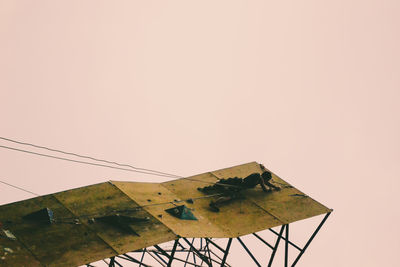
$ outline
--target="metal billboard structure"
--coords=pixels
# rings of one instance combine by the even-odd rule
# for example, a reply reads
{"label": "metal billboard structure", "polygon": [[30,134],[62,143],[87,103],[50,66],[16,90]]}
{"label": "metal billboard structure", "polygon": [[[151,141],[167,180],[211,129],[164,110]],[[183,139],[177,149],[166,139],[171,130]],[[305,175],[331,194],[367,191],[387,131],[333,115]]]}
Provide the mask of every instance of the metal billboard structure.
{"label": "metal billboard structure", "polygon": [[[215,184],[224,179],[235,177],[243,177],[262,172],[259,163],[253,162],[246,164],[162,183],[147,183],[111,181],[34,198],[18,202],[0,206],[0,266],[95,266],[90,263],[102,260],[109,266],[123,266],[124,262],[131,262],[141,266],[152,266],[146,261],[150,258],[160,266],[174,266],[180,264],[184,266],[230,266],[227,260],[232,242],[236,239],[257,266],[271,266],[280,243],[284,243],[285,253],[284,266],[295,266],[332,211],[272,173],[271,183],[277,186],[281,189],[265,192],[259,187],[241,190],[235,198],[221,205],[218,212],[210,210],[210,201],[220,198],[222,194],[206,195],[197,188]],[[326,215],[302,248],[289,240],[289,225],[297,221],[324,214]],[[262,261],[256,258],[241,237],[250,234],[270,250],[269,258]],[[265,241],[257,232],[268,229],[276,238],[273,243]],[[289,246],[298,250],[297,257],[289,264],[288,256]],[[166,249],[159,245],[170,241],[173,247]],[[216,239],[225,239],[223,247]],[[274,227],[280,227],[278,231],[273,230]]]}

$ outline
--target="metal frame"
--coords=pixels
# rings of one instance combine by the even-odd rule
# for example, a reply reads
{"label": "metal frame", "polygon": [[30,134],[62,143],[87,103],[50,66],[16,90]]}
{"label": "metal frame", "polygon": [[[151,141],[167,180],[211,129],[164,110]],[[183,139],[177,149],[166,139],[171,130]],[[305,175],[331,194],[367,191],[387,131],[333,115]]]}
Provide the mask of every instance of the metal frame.
{"label": "metal frame", "polygon": [[[184,267],[189,266],[207,266],[211,267],[216,266],[230,266],[227,262],[227,260],[233,239],[236,239],[253,261],[257,267],[261,267],[263,263],[267,266],[271,267],[272,265],[281,240],[284,242],[284,267],[295,267],[298,262],[324,224],[331,213],[330,211],[324,217],[306,243],[302,248],[289,240],[289,224],[282,225],[278,233],[272,229],[268,229],[277,237],[273,246],[256,233],[251,234],[272,251],[267,262],[260,262],[253,254],[240,237],[234,238],[226,238],[227,241],[225,249],[215,242],[210,238],[192,238],[191,242],[187,238],[181,237],[175,240],[171,249],[162,248],[158,245],[130,252],[130,255],[124,254],[118,256],[110,257],[109,262],[102,260],[110,267],[124,267],[118,260],[123,260],[135,263],[140,267],[148,267],[152,265],[145,263],[145,255],[148,255],[161,266],[166,267],[173,266],[174,262],[184,263]],[[290,265],[289,260],[289,248],[292,247],[299,251],[294,261]],[[86,264],[87,267],[91,267],[94,265]],[[136,254],[141,257],[135,258]]]}

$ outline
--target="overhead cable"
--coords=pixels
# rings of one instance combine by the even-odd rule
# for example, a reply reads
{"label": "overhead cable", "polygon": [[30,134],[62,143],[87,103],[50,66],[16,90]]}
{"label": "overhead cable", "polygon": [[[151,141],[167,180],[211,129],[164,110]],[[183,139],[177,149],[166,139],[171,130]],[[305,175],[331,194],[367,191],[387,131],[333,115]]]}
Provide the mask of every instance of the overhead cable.
{"label": "overhead cable", "polygon": [[84,155],[79,154],[65,151],[44,146],[34,144],[15,140],[9,138],[1,137],[0,135],[0,139],[10,142],[16,143],[17,144],[29,146],[50,151],[64,154],[82,158],[89,159],[95,161],[111,164],[113,164],[122,167],[127,167],[136,170],[148,172],[152,172],[158,174],[160,174],[164,176],[168,176],[178,178],[182,178],[182,176],[167,173],[149,169],[136,167],[129,164],[124,164],[113,161],[106,160]]}
{"label": "overhead cable", "polygon": [[40,195],[25,189],[14,185],[8,183],[0,180],[0,183],[2,183],[11,187],[21,190],[34,195],[36,196],[40,196]]}
{"label": "overhead cable", "polygon": [[68,161],[77,163],[90,165],[103,167],[108,168],[121,170],[146,174],[151,175],[161,176],[169,178],[174,178],[168,175],[158,174],[150,172],[143,171],[125,168],[117,167],[112,166],[103,164],[87,162],[85,161],[76,160],[45,154],[40,153],[21,149],[0,145],[0,148],[2,148],[26,153],[40,156],[50,158]]}
{"label": "overhead cable", "polygon": [[[182,178],[186,180],[195,181],[208,184],[214,184],[217,182],[210,182],[197,179],[193,178],[188,178],[172,174],[156,171],[150,169],[138,168],[131,165],[126,164],[122,164],[114,162],[81,155],[75,153],[63,151],[46,147],[14,140],[8,138],[0,137],[0,139],[8,141],[19,144],[31,146],[37,148],[45,149],[50,151],[57,152],[65,154],[72,155],[79,157],[90,159],[107,163],[115,164],[121,166],[127,166],[130,168],[117,167],[104,164],[88,162],[87,161],[75,160],[67,158],[45,154],[27,150],[6,146],[0,144],[0,148],[2,148],[20,152],[22,152],[39,156],[72,162],[77,163],[90,165],[95,166],[108,168],[120,170],[140,173],[157,176],[160,176],[168,178]],[[240,186],[227,184],[224,184],[225,187],[231,187],[236,188]]]}
{"label": "overhead cable", "polygon": [[[125,168],[111,166],[109,165],[94,163],[83,161],[70,159],[41,153],[25,150],[6,146],[0,145],[0,148],[8,149],[11,150],[40,156],[50,158],[72,162],[77,163],[103,167],[108,168],[133,172],[141,173],[150,175],[161,176],[169,178],[175,178],[170,176],[161,174],[157,174],[149,172],[142,171]],[[188,178],[184,177],[182,179],[190,180],[191,181],[195,181],[208,184],[215,184],[215,182],[210,182],[192,178]],[[224,184],[224,186],[229,187],[239,187],[235,185]]]}

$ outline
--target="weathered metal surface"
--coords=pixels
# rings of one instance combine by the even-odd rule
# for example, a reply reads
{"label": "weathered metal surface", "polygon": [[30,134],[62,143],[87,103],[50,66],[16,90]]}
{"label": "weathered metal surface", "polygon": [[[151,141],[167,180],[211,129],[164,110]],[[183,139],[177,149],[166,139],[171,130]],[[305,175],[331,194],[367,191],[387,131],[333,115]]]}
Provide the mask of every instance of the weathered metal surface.
{"label": "weathered metal surface", "polygon": [[[186,196],[180,197],[169,190],[161,184],[153,183],[118,182],[112,181],[117,186],[140,205],[144,206],[144,209],[153,215],[162,223],[173,231],[177,235],[184,237],[192,237],[213,235],[214,236],[224,236],[224,231],[219,226],[214,224],[201,214],[199,209],[197,209],[196,200],[194,205],[186,202],[185,203]],[[194,221],[183,220],[175,217],[164,210],[174,207],[183,203],[189,207],[198,220]]]}
{"label": "weathered metal surface", "polygon": [[[81,224],[72,224],[72,218],[76,217],[55,199],[52,195],[49,195],[11,204],[0,207],[0,221],[7,222],[5,225],[16,237],[34,256],[39,261],[46,266],[76,266],[82,264],[82,262],[88,262],[95,258],[103,257],[103,255],[111,255],[115,254],[97,235]],[[39,222],[33,222],[29,220],[23,219],[24,216],[33,212],[44,208],[48,208],[52,210],[56,218],[70,218],[66,221],[52,224],[43,224]],[[13,267],[18,265],[9,265]]]}
{"label": "weathered metal surface", "polygon": [[[71,190],[55,194],[56,198],[79,218],[82,224],[84,224],[94,232],[108,245],[112,248],[116,255],[163,242],[173,240],[175,236],[171,232],[171,230],[163,225],[150,214],[143,209],[122,191],[114,185],[110,183],[104,183],[95,185]],[[148,218],[148,221],[134,223],[126,225],[139,235],[130,234],[120,228],[111,226],[98,220],[95,218],[118,214],[138,218]],[[90,222],[94,219],[93,223]]]}
{"label": "weathered metal surface", "polygon": [[[271,183],[282,188],[278,191],[271,190],[273,191],[267,193],[263,192],[260,187],[243,191],[244,196],[269,213],[280,220],[281,224],[285,224],[311,217],[330,212],[331,210],[314,200],[283,180],[273,173],[272,174]],[[221,179],[237,176],[242,178],[255,172],[261,173],[262,171],[259,164],[254,162],[213,172],[212,173]]]}
{"label": "weathered metal surface", "polygon": [[7,238],[3,236],[0,236],[0,266],[10,266],[33,267],[37,267],[42,266],[39,261],[37,261],[33,255],[17,240],[12,240]]}
{"label": "weathered metal surface", "polygon": [[204,174],[163,183],[162,184],[181,199],[194,199],[194,203],[188,206],[194,210],[195,216],[199,218],[198,224],[199,230],[191,228],[187,225],[181,225],[177,234],[187,237],[236,237],[283,224],[281,222],[247,199],[243,198],[233,200],[221,207],[219,212],[214,212],[210,210],[209,205],[210,201],[218,199],[221,196],[209,197],[196,189],[199,187],[203,187],[210,184],[204,182],[216,182],[217,178],[212,172]]}
{"label": "weathered metal surface", "polygon": [[308,218],[322,214],[330,212],[331,210],[320,204],[298,190],[294,188],[285,188],[278,192],[273,192],[267,195],[263,195],[262,192],[254,192],[250,190],[244,193],[248,199],[252,200],[258,205],[266,210],[281,220],[285,224]]}
{"label": "weathered metal surface", "polygon": [[[183,237],[237,237],[332,211],[301,192],[273,174],[270,182],[282,189],[263,192],[260,186],[241,191],[236,198],[220,206],[220,212],[213,212],[209,206],[211,200],[216,201],[220,196],[207,195],[196,188],[216,183],[219,179],[235,177],[243,178],[253,173],[262,173],[259,163],[254,162],[164,183],[110,182],[98,184],[0,206],[0,230],[6,229],[15,236],[17,240],[4,236],[0,236],[0,266],[76,266],[125,253],[131,251]],[[184,204],[198,220],[184,220],[170,214],[165,210]],[[44,223],[36,220],[27,220],[25,216],[44,209],[52,210],[55,222],[49,223],[48,217]]]}

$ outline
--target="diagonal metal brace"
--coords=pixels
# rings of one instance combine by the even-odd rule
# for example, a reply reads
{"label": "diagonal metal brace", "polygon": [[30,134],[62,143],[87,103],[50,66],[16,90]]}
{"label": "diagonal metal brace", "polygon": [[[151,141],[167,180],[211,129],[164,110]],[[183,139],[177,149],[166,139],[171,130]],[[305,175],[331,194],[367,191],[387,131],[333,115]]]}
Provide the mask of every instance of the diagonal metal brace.
{"label": "diagonal metal brace", "polygon": [[207,257],[201,254],[187,239],[182,237],[183,240],[192,248],[193,252],[205,262],[208,266],[212,266]]}
{"label": "diagonal metal brace", "polygon": [[290,266],[294,267],[297,263],[308,247],[312,241],[323,225],[331,213],[330,211],[329,213],[327,213],[312,235],[304,247],[296,258],[292,265]]}

